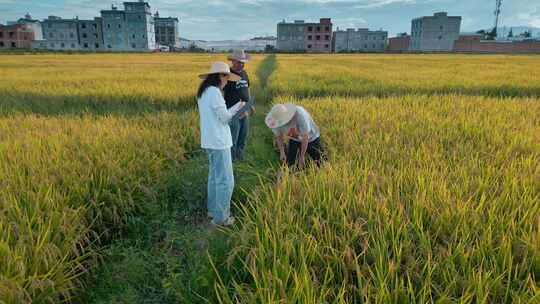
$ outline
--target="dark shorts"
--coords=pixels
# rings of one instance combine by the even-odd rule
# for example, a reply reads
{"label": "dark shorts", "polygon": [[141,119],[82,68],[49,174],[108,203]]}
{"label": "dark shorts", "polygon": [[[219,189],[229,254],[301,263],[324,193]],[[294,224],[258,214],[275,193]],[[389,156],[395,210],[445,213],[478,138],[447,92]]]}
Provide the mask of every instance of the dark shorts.
{"label": "dark shorts", "polygon": [[[307,149],[306,154],[314,161],[317,166],[319,166],[326,160],[326,156],[320,137],[315,140],[309,143]],[[295,166],[301,149],[301,142],[293,140],[289,140],[287,154],[287,162],[289,167]]]}

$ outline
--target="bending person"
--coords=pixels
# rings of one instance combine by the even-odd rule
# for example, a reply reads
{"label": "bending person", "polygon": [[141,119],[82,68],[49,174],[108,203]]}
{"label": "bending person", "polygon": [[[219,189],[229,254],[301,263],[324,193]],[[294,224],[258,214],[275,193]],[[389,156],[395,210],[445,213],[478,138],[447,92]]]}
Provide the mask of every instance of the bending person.
{"label": "bending person", "polygon": [[[292,104],[276,104],[266,117],[265,122],[275,135],[275,139],[280,153],[280,160],[291,168],[296,165],[300,168],[304,168],[306,163],[305,159],[306,153],[311,157],[317,166],[320,166],[326,158],[323,146],[320,139],[320,133],[319,129],[308,112],[303,107]],[[289,141],[288,148],[286,154],[284,145],[285,137],[288,137]]]}
{"label": "bending person", "polygon": [[237,81],[241,78],[231,73],[228,65],[223,62],[216,62],[211,67],[209,72],[198,76],[204,79],[199,88],[197,94],[200,119],[201,147],[207,151],[209,160],[208,187],[208,199],[207,203],[208,211],[208,216],[212,218],[212,224],[227,226],[234,224],[234,219],[230,214],[230,202],[232,197],[234,186],[234,178],[231,154],[232,140],[229,122],[238,111],[245,103],[241,102],[227,110],[222,91],[223,87],[230,81]]}

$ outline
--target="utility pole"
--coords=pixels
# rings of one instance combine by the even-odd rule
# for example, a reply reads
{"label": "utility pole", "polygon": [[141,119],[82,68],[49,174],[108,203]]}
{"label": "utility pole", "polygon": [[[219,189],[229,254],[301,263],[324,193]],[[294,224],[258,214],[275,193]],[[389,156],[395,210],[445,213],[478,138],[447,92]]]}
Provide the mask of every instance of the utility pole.
{"label": "utility pole", "polygon": [[495,20],[494,27],[491,34],[493,40],[495,40],[497,38],[499,22],[499,19],[501,11],[502,4],[502,0],[496,0],[496,9],[494,13],[495,15]]}

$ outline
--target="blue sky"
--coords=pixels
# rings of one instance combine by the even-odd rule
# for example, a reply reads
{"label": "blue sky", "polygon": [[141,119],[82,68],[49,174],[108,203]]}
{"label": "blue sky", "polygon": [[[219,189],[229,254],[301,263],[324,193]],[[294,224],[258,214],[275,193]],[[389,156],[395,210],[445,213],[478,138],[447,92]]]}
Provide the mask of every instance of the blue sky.
{"label": "blue sky", "polygon": [[[180,36],[192,39],[220,40],[229,39],[244,39],[259,35],[275,35],[277,22],[283,19],[291,20],[296,19],[317,20],[321,17],[332,17],[335,26],[342,28],[363,27],[388,30],[391,36],[399,32],[410,31],[410,20],[418,16],[429,15],[437,11],[446,11],[451,15],[459,15],[463,16],[462,31],[474,31],[478,29],[491,27],[493,23],[493,12],[495,8],[495,0],[336,0],[205,0],[149,0],[153,11],[158,10],[162,16],[176,16],[180,18]],[[109,0],[0,0],[0,23],[16,19],[29,11],[35,18],[42,19],[49,15],[58,15],[65,18],[75,17],[88,18],[99,15],[99,10],[109,8],[112,2],[120,5],[122,1]],[[502,25],[513,26],[529,26],[540,27],[540,0],[503,0]]]}

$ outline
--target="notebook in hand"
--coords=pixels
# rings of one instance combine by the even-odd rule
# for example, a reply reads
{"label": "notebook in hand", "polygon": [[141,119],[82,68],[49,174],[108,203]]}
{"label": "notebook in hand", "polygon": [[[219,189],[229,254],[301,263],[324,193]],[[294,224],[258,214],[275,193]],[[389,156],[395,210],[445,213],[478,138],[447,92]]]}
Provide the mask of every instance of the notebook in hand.
{"label": "notebook in hand", "polygon": [[234,115],[232,119],[239,119],[241,114],[245,112],[249,112],[254,105],[255,103],[253,99],[254,98],[250,98],[249,102],[248,102]]}

